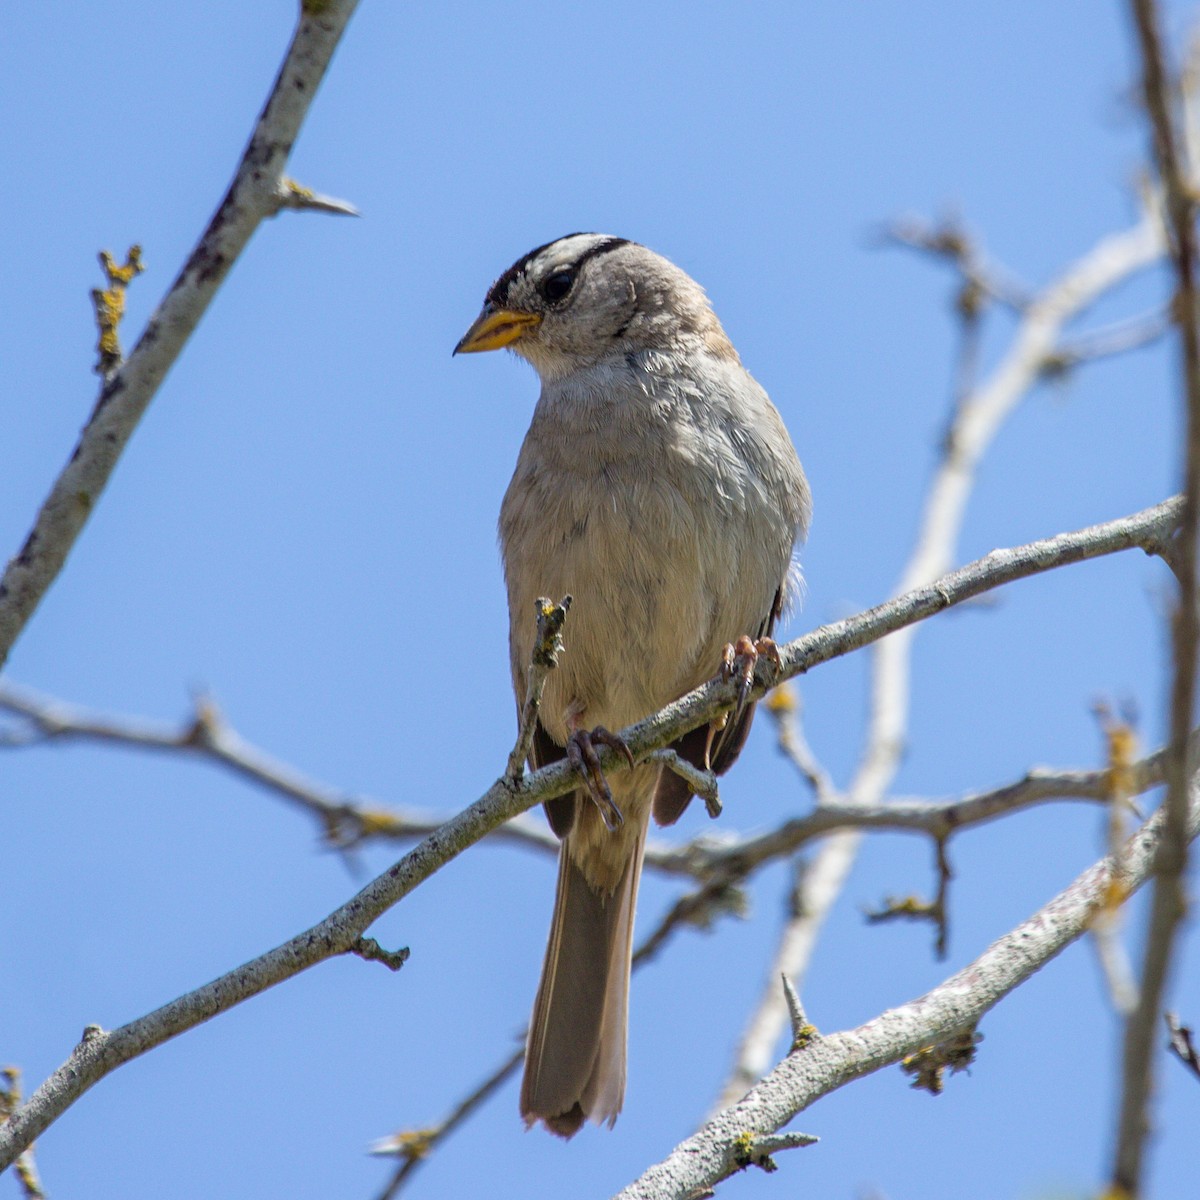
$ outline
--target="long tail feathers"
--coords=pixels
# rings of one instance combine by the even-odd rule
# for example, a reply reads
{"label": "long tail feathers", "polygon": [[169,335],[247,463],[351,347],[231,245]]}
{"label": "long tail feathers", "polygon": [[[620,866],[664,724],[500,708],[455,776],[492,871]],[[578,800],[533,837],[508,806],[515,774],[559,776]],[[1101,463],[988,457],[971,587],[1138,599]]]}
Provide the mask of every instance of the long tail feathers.
{"label": "long tail feathers", "polygon": [[645,841],[644,825],[616,889],[608,896],[592,890],[564,843],[560,853],[558,883],[549,941],[529,1031],[519,1107],[527,1125],[541,1120],[551,1132],[570,1138],[587,1119],[612,1125],[621,1109],[624,1097],[628,999],[633,923]]}

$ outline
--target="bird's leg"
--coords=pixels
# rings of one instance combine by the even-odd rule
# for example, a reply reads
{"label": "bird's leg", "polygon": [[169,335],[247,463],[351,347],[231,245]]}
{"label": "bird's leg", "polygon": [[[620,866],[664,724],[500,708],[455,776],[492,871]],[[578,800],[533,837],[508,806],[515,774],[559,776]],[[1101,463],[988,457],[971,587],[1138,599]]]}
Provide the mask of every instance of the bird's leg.
{"label": "bird's leg", "polygon": [[623,754],[632,769],[634,765],[633,755],[626,743],[617,735],[612,733],[602,726],[597,726],[589,731],[580,727],[573,729],[566,743],[567,758],[579,771],[585,783],[588,795],[599,811],[607,829],[611,832],[623,823],[623,815],[614,800],[600,764],[595,747],[597,743],[609,746]]}
{"label": "bird's leg", "polygon": [[738,679],[738,703],[734,713],[739,715],[746,705],[754,680],[755,670],[760,657],[768,659],[777,671],[782,670],[782,661],[778,647],[772,638],[765,637],[755,640],[746,635],[741,635],[735,644],[726,645],[722,657],[721,677],[726,681],[734,678]]}

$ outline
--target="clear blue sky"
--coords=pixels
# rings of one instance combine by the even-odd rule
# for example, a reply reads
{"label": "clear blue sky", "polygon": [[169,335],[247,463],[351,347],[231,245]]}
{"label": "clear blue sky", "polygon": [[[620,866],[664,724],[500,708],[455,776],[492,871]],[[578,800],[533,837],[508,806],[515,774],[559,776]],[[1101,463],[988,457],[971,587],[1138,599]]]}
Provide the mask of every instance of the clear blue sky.
{"label": "clear blue sky", "polygon": [[[1131,217],[1145,134],[1130,104],[1133,60],[1123,4],[1072,1],[983,5],[866,0],[858,4],[361,5],[295,150],[291,174],[362,208],[359,222],[287,213],[260,230],[154,403],[66,569],[11,657],[10,678],[103,710],[182,718],[191,688],[207,685],[244,735],[331,785],[449,814],[475,798],[501,770],[514,731],[494,518],[538,388],[530,370],[507,356],[450,359],[490,280],[529,247],[576,229],[611,232],[654,246],[703,282],[745,362],[776,399],[815,490],[806,603],[792,634],[884,598],[905,560],[947,405],[954,331],[948,271],[872,241],[880,223],[899,214],[960,212],[998,258],[1035,286]],[[325,964],[119,1071],[88,1094],[38,1145],[51,1197],[373,1196],[387,1168],[363,1153],[374,1137],[436,1120],[507,1052],[528,1014],[549,916],[553,863],[509,848],[476,847],[372,930],[413,955],[398,976],[355,960]],[[95,252],[141,242],[148,269],[131,290],[126,335],[132,337],[177,270],[224,190],[290,36],[295,3],[91,4],[11,5],[0,50],[0,155],[4,176],[0,555],[15,553],[95,398],[89,289],[101,282]],[[64,1059],[85,1024],[120,1025],[319,920],[395,855],[376,846],[353,878],[303,818],[234,779],[188,760],[54,746],[1,758],[0,1061],[21,1065],[31,1085]],[[1086,1194],[1106,1170],[1118,1032],[1088,946],[1076,946],[987,1018],[979,1064],[933,1100],[891,1069],[823,1101],[796,1122],[823,1143],[783,1159],[781,1175],[732,1180],[720,1194],[995,1200]],[[940,619],[917,638],[912,736],[897,792],[935,797],[1015,779],[1030,765],[1095,766],[1100,744],[1088,707],[1098,694],[1137,700],[1148,741],[1162,729],[1162,569],[1132,554],[1009,588],[995,607]],[[762,977],[786,883],[780,867],[753,884],[754,919],[682,936],[634,983],[628,1107],[612,1134],[589,1129],[568,1146],[520,1128],[513,1084],[420,1173],[414,1197],[606,1196],[669,1150],[707,1112]],[[900,836],[871,838],[818,950],[804,998],[822,1029],[846,1027],[920,994],[1040,905],[1100,853],[1099,815],[1062,805],[956,839],[951,957],[936,963],[924,927],[864,928],[859,906],[931,885],[929,846]],[[1173,490],[1173,364],[1161,346],[1097,366],[1030,397],[987,458],[963,531],[961,558],[1141,509]],[[803,684],[813,747],[843,784],[860,749],[866,658],[824,667]],[[724,789],[728,827],[758,829],[808,806],[763,727]],[[1152,1180],[1160,1200],[1193,1196],[1200,1087],[1165,1063]],[[1154,306],[1166,288],[1152,273],[1088,316],[1083,327]],[[1174,995],[1184,1017],[1200,1022],[1198,963],[1190,947]],[[645,930],[677,893],[650,876],[640,905]],[[1171,34],[1187,30],[1188,6],[1171,5]],[[1001,319],[985,349],[990,364],[1009,330]]]}

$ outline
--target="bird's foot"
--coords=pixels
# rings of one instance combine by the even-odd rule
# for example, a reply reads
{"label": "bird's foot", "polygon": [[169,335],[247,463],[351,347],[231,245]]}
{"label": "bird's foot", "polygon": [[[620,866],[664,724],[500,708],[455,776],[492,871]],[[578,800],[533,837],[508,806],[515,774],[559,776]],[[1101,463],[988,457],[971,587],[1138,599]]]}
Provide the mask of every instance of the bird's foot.
{"label": "bird's foot", "polygon": [[740,713],[744,709],[754,682],[755,671],[760,658],[764,658],[772,664],[776,671],[781,671],[783,666],[779,648],[773,639],[765,637],[754,640],[743,634],[735,644],[726,645],[722,657],[721,676],[723,680],[737,679],[738,683],[738,702],[736,712]]}
{"label": "bird's foot", "polygon": [[579,729],[572,733],[566,743],[567,758],[580,773],[586,786],[588,795],[599,811],[607,829],[611,832],[623,823],[623,815],[614,801],[599,761],[595,746],[599,744],[606,745],[623,754],[630,766],[634,766],[633,755],[626,743],[617,735],[612,733],[602,726],[597,726],[590,731]]}

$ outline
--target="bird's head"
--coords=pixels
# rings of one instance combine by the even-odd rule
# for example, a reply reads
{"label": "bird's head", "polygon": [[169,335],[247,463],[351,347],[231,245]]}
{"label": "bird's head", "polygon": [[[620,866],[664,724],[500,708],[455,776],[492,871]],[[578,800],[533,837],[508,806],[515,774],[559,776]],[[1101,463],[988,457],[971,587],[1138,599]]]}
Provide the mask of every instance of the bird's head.
{"label": "bird's head", "polygon": [[645,246],[620,238],[592,233],[575,233],[539,247],[517,260],[490,286],[481,313],[455,348],[455,353],[476,352],[507,347],[528,360],[545,380],[560,378],[606,359],[648,349],[675,350],[691,341],[713,353],[737,358],[701,287],[684,272]]}

